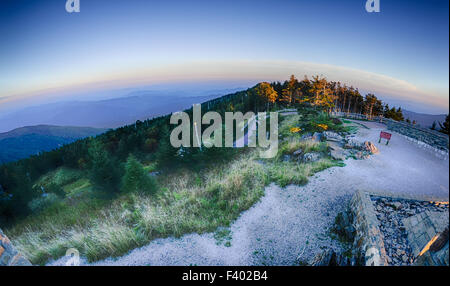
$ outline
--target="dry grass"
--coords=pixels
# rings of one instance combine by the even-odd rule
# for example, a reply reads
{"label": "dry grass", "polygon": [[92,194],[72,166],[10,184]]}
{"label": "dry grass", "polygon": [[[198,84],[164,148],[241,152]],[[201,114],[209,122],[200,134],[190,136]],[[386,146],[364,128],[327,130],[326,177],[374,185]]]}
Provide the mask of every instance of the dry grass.
{"label": "dry grass", "polygon": [[26,255],[33,263],[40,264],[46,263],[50,259],[55,259],[63,256],[68,248],[76,248],[91,261],[124,254],[132,249],[143,245],[156,238],[171,236],[180,236],[186,233],[213,231],[220,226],[227,226],[238,217],[241,212],[251,207],[264,193],[264,187],[267,182],[267,176],[261,165],[256,162],[253,152],[226,166],[218,166],[201,175],[201,185],[192,172],[184,170],[177,174],[161,178],[162,190],[155,196],[148,196],[133,194],[125,195],[107,204],[100,202],[87,202],[72,206],[65,206],[47,210],[40,215],[34,216],[8,230],[18,249]]}
{"label": "dry grass", "polygon": [[[270,160],[266,160],[264,165],[258,163],[258,149],[250,152],[243,152],[239,158],[230,163],[217,165],[201,173],[188,170],[179,170],[171,174],[161,175],[158,180],[161,187],[157,194],[151,196],[133,193],[123,195],[111,201],[106,201],[82,196],[54,206],[37,215],[31,216],[6,231],[18,249],[23,253],[35,264],[44,264],[50,260],[63,256],[68,248],[75,248],[91,262],[113,256],[120,256],[137,247],[142,246],[154,239],[172,236],[178,237],[191,232],[213,232],[219,227],[228,226],[244,211],[248,209],[264,195],[264,188],[269,182],[273,181],[284,187],[289,184],[305,184],[312,174],[338,164],[326,158],[314,163],[283,162],[279,160],[280,156]],[[291,154],[300,148],[305,152],[325,152],[326,144],[302,141],[295,134],[281,145],[279,154]],[[85,188],[85,192],[89,193],[92,187],[83,180],[77,182],[75,174],[70,182],[76,189]],[[300,120],[297,115],[283,122],[281,128],[289,128],[292,123]]]}

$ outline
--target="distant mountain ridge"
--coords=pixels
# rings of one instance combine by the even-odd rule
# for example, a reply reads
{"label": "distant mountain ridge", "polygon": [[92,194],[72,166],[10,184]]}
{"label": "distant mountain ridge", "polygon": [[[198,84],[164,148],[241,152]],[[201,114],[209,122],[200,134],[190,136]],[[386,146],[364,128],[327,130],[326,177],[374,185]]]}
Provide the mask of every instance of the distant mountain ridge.
{"label": "distant mountain ridge", "polygon": [[108,129],[103,129],[87,127],[59,126],[40,125],[35,126],[28,126],[12,130],[4,133],[0,133],[0,164],[18,160],[37,154],[44,151],[49,151],[83,138],[97,135],[105,132]]}
{"label": "distant mountain ridge", "polygon": [[422,127],[423,127],[427,128],[432,126],[433,122],[436,122],[438,130],[440,128],[439,126],[439,122],[441,123],[445,121],[446,114],[442,114],[434,115],[430,114],[418,113],[411,111],[407,110],[403,110],[403,115],[406,121],[406,119],[408,119],[412,122],[414,120]]}
{"label": "distant mountain ridge", "polygon": [[0,115],[0,132],[5,132],[17,128],[25,126],[45,125],[68,126],[88,126],[98,128],[114,128],[133,123],[137,120],[145,120],[152,117],[164,115],[176,111],[180,111],[190,107],[195,103],[200,103],[222,96],[218,90],[208,95],[194,96],[185,96],[182,92],[174,91],[153,92],[151,91],[141,91],[139,92],[133,92],[124,97],[94,101],[70,101],[54,103],[30,107],[17,111],[8,114]]}

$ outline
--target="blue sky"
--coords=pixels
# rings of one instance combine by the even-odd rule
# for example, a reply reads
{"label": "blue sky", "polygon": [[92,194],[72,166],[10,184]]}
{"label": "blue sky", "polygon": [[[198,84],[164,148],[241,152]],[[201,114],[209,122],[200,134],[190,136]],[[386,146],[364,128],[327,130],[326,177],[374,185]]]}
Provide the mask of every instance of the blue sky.
{"label": "blue sky", "polygon": [[190,81],[222,80],[239,85],[242,81],[277,80],[285,78],[292,72],[298,76],[316,73],[357,86],[362,90],[374,92],[389,101],[408,105],[411,110],[448,113],[449,75],[449,0],[427,0],[421,1],[381,0],[381,13],[366,13],[364,0],[328,1],[324,0],[296,1],[221,1],[81,0],[81,12],[70,14],[65,11],[65,0],[1,0],[0,8],[0,104],[20,103],[22,98],[33,97],[36,101],[50,94],[102,83],[101,88],[119,87],[185,80]]}

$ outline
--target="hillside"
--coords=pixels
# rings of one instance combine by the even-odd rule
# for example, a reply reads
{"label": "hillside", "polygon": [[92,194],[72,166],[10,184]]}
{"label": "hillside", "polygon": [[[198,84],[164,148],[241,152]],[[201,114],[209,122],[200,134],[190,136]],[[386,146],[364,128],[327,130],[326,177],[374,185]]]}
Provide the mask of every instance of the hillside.
{"label": "hillside", "polygon": [[428,128],[427,127],[432,127],[433,122],[436,122],[438,130],[439,128],[439,122],[442,123],[445,121],[446,114],[442,114],[434,115],[430,114],[418,113],[407,110],[403,110],[403,114],[405,119],[410,119],[411,123],[414,119],[420,126]]}
{"label": "hillside", "polygon": [[154,117],[189,108],[192,104],[206,101],[219,96],[215,93],[211,93],[214,95],[190,96],[185,96],[180,92],[137,92],[131,93],[124,97],[94,101],[75,101],[61,102],[30,107],[6,115],[0,116],[0,132],[7,131],[24,126],[31,126],[43,124],[47,125],[72,126],[88,126],[98,128],[116,128],[128,124],[133,123],[137,120],[143,120]]}
{"label": "hillside", "polygon": [[0,133],[0,164],[14,161],[34,155],[44,151],[49,151],[83,138],[97,135],[106,131],[108,129],[104,129],[85,127],[59,126],[41,125],[36,126],[29,126],[18,128],[8,132]]}
{"label": "hillside", "polygon": [[[287,108],[297,114],[292,117],[280,117],[278,126],[280,143],[277,155],[273,158],[261,159],[258,148],[192,148],[174,147],[170,142],[170,132],[174,127],[170,122],[170,114],[141,121],[106,132],[94,138],[82,139],[52,151],[0,166],[0,223],[10,236],[33,263],[41,264],[63,256],[69,246],[77,248],[84,257],[91,261],[122,255],[157,238],[181,235],[194,232],[201,233],[214,231],[219,227],[229,226],[241,213],[254,205],[264,195],[264,187],[273,182],[282,187],[292,184],[303,185],[316,173],[333,166],[343,166],[341,157],[331,158],[328,143],[315,140],[311,135],[325,130],[348,134],[352,129],[344,125],[342,121],[331,118],[329,112],[333,105],[343,108],[345,99],[353,99],[344,107],[352,112],[368,111],[375,116],[383,112],[383,103],[373,95],[363,96],[354,88],[343,88],[342,92],[320,93],[324,86],[338,86],[319,76],[299,81],[293,75],[288,81],[271,83],[263,82],[250,89],[230,94],[202,103],[201,112],[216,111],[223,118],[226,112],[233,111],[248,112],[275,111]],[[193,114],[191,107],[185,110],[191,119]],[[299,151],[302,155],[301,160],[293,159]],[[201,124],[200,133],[208,127]],[[223,134],[225,125],[221,124]]]}

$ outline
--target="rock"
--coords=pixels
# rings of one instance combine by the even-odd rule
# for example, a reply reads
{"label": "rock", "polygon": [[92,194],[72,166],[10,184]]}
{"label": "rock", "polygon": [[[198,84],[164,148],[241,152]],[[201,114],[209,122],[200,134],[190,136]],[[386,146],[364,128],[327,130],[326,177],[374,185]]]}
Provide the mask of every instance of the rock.
{"label": "rock", "polygon": [[356,153],[355,156],[357,159],[365,159],[369,158],[369,155],[361,151],[360,151]]}
{"label": "rock", "polygon": [[339,142],[343,140],[343,137],[338,134],[334,132],[329,131],[325,131],[324,133],[323,131],[323,135],[326,140],[331,141]]}
{"label": "rock", "polygon": [[342,144],[337,143],[339,142],[331,141],[327,141],[328,148],[331,150],[335,150],[342,149]]}
{"label": "rock", "polygon": [[300,139],[300,141],[307,141],[312,140],[312,134],[310,133],[305,133],[307,134],[303,134]]}
{"label": "rock", "polygon": [[340,150],[331,150],[330,152],[330,156],[335,160],[345,160],[346,158],[344,151],[342,149]]}
{"label": "rock", "polygon": [[355,236],[356,229],[354,227],[352,223],[353,219],[350,212],[341,212],[336,216],[335,221],[335,230],[337,234],[347,241],[353,241]]}
{"label": "rock", "polygon": [[323,252],[315,256],[315,257],[310,265],[315,266],[348,266],[352,265],[351,261],[347,258],[340,254],[335,253],[333,250],[327,250]]}
{"label": "rock", "polygon": [[322,133],[316,132],[312,135],[312,140],[315,142],[321,142],[322,140]]}
{"label": "rock", "polygon": [[18,252],[6,235],[3,233],[1,229],[0,230],[0,267],[3,266],[31,266],[31,263],[22,254]]}
{"label": "rock", "polygon": [[389,203],[389,205],[390,206],[396,210],[398,210],[402,208],[403,207],[401,203],[399,202],[393,202]]}
{"label": "rock", "polygon": [[406,213],[406,215],[411,216],[415,215],[415,212],[411,210],[407,210]]}
{"label": "rock", "polygon": [[365,150],[371,153],[371,154],[375,154],[379,153],[379,151],[377,147],[371,142],[369,141],[365,141],[364,144],[364,150]]}
{"label": "rock", "polygon": [[296,150],[293,154],[293,156],[299,157],[300,156],[303,154],[303,150],[301,149]]}
{"label": "rock", "polygon": [[283,157],[283,161],[289,161],[290,160],[290,156],[288,155],[284,155]]}
{"label": "rock", "polygon": [[364,143],[363,143],[352,138],[349,138],[344,146],[344,148],[351,149],[353,149],[362,150]]}
{"label": "rock", "polygon": [[312,153],[308,153],[304,154],[303,159],[304,162],[315,162],[319,160],[321,156],[320,153],[314,152],[310,152]]}

